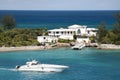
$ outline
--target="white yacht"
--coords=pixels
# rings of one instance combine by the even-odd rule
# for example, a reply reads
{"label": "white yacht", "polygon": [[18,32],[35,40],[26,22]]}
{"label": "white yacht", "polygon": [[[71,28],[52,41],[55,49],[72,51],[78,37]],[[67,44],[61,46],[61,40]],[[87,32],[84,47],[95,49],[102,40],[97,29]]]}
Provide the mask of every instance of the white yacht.
{"label": "white yacht", "polygon": [[34,71],[47,72],[61,72],[65,69],[70,67],[68,66],[61,65],[47,64],[42,64],[35,60],[33,60],[29,62],[26,62],[26,65],[18,66],[16,66],[16,69],[19,71]]}

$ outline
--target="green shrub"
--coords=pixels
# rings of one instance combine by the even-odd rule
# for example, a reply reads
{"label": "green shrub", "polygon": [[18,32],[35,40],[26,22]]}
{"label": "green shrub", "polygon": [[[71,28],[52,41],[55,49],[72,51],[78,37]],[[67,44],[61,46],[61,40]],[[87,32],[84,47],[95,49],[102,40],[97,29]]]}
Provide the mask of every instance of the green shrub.
{"label": "green shrub", "polygon": [[63,43],[75,42],[75,40],[63,39],[59,39],[58,42]]}
{"label": "green shrub", "polygon": [[115,43],[116,45],[120,45],[120,41],[116,41]]}
{"label": "green shrub", "polygon": [[40,44],[37,42],[37,36],[39,36],[43,34],[43,33],[47,33],[47,30],[43,28],[39,29],[31,29],[27,28],[29,29],[25,28],[13,28],[15,29],[7,30],[5,31],[0,33],[0,46],[10,47],[13,46],[25,46],[36,45]]}

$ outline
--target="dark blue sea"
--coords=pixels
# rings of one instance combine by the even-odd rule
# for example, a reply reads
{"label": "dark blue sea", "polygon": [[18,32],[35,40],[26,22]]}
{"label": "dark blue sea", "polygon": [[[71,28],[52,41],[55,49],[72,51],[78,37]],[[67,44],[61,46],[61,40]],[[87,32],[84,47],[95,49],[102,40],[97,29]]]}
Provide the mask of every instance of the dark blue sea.
{"label": "dark blue sea", "polygon": [[87,25],[89,27],[96,27],[102,22],[106,22],[107,27],[108,29],[112,29],[113,28],[113,24],[116,22],[115,15],[116,13],[120,12],[120,11],[116,10],[112,11],[24,11],[18,10],[20,11],[16,10],[0,10],[0,17],[1,19],[3,15],[13,15],[11,16],[15,17],[17,23],[17,27],[22,28],[39,28],[44,27],[49,29],[58,28],[62,28],[60,27],[66,28],[71,25],[76,24],[83,25]]}
{"label": "dark blue sea", "polygon": [[[35,51],[26,51],[8,52],[0,52],[0,80],[120,80],[120,50],[98,50],[94,48],[85,48],[81,50],[72,50],[69,48],[60,48],[58,49],[49,50]],[[25,64],[26,61],[33,60],[31,59],[35,59],[37,60],[42,62],[40,63],[55,64],[66,65],[70,67],[64,71],[59,73],[53,73],[55,72],[50,73],[36,72],[24,72],[16,71],[15,68],[16,65],[21,65]]]}

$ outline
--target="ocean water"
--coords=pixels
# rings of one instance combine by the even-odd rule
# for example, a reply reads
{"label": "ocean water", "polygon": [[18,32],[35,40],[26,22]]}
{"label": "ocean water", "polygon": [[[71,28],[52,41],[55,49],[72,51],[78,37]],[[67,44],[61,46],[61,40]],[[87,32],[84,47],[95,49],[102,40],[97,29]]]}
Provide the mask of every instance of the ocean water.
{"label": "ocean water", "polygon": [[[72,50],[69,48],[59,48],[59,49],[36,51],[26,51],[8,52],[0,52],[0,80],[120,80],[120,50],[98,50],[94,48],[85,48],[81,50]],[[58,64],[62,65],[66,65],[70,67],[64,71],[59,73],[50,73],[32,72],[22,72],[14,70],[15,66],[18,65],[23,65],[26,61],[34,59],[41,61],[41,63]]]}
{"label": "ocean water", "polygon": [[116,22],[115,15],[116,13],[120,12],[119,10],[109,11],[19,11],[15,10],[17,11],[11,10],[0,10],[0,17],[1,19],[3,15],[11,15],[15,17],[17,23],[17,27],[22,28],[39,28],[44,27],[49,29],[58,28],[66,28],[71,25],[75,24],[86,25],[89,27],[96,27],[102,22],[106,22],[107,27],[108,29],[112,29],[113,28],[113,24]]}
{"label": "ocean water", "polygon": [[[51,50],[33,51],[26,51],[6,52],[0,52],[0,80],[120,80],[120,50],[99,50],[92,48],[85,48],[82,50],[72,50],[69,48],[60,48],[58,49]],[[17,22],[17,27],[22,28],[41,28],[45,27],[49,29],[58,28],[62,27],[66,29],[69,25],[78,24],[82,25],[86,25],[89,27],[96,27],[103,21],[105,21],[108,29],[110,29],[114,26],[111,26],[116,22],[115,18],[115,14],[120,11],[0,11],[0,17],[1,19],[3,15],[10,15],[14,16]],[[42,62],[43,63],[55,64],[66,65],[70,67],[70,68],[60,73],[50,73],[32,72],[21,72],[17,71],[14,69],[16,65],[23,65],[26,61],[34,59],[35,59]]]}

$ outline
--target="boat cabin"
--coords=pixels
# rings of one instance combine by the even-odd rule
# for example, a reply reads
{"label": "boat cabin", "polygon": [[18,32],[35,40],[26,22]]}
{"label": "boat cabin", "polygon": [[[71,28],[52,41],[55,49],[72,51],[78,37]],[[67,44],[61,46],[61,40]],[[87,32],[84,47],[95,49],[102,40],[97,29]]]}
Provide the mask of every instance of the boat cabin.
{"label": "boat cabin", "polygon": [[37,65],[38,63],[38,61],[34,60],[33,61],[27,62],[25,63],[28,65]]}

